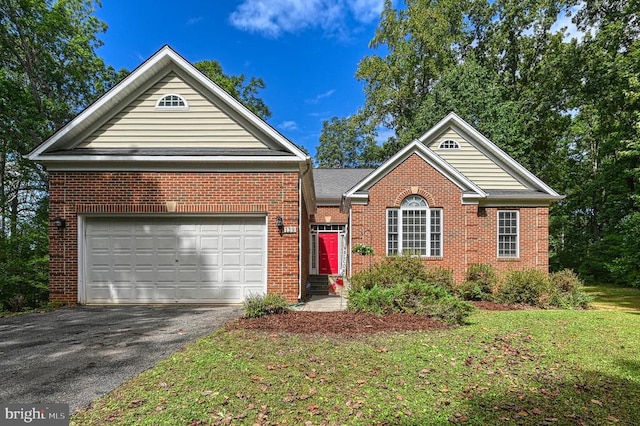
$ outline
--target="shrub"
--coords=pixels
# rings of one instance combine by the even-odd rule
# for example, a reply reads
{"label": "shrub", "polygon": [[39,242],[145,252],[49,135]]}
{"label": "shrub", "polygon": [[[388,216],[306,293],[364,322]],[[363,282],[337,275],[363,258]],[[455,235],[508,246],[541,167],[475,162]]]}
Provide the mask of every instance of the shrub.
{"label": "shrub", "polygon": [[511,304],[522,303],[543,308],[547,307],[570,308],[578,307],[586,308],[590,300],[589,296],[583,292],[583,283],[572,270],[565,270],[547,275],[542,271],[530,269],[531,270],[512,271],[507,274],[498,289],[496,297],[498,301]]}
{"label": "shrub", "polygon": [[446,290],[448,293],[453,294],[455,289],[455,282],[453,276],[453,271],[448,269],[437,267],[432,268],[426,268],[425,282],[432,283]]}
{"label": "shrub", "polygon": [[498,287],[498,291],[496,297],[499,302],[513,304],[526,304],[534,306],[544,306],[548,304],[551,293],[551,283],[549,277],[543,272],[538,270],[531,269],[527,270],[518,270],[508,272],[503,281]]}
{"label": "shrub", "polygon": [[423,315],[456,324],[462,324],[473,310],[473,306],[459,299],[451,294],[445,289],[435,284],[415,281],[401,283],[395,286],[383,287],[375,285],[371,288],[360,287],[359,289],[350,291],[348,301],[348,309],[358,312],[368,312],[377,314],[400,313],[409,313]]}
{"label": "shrub", "polygon": [[427,282],[435,284],[449,291],[453,290],[453,276],[451,271],[441,268],[427,268],[420,257],[410,256],[391,256],[384,259],[373,267],[355,274],[351,278],[352,289],[356,290],[362,287],[369,289],[376,285],[382,287],[386,287],[395,286],[401,283],[414,281],[421,282]]}
{"label": "shrub", "polygon": [[465,274],[465,281],[456,288],[457,292],[463,300],[494,300],[493,294],[498,282],[498,278],[493,268],[490,264],[480,263],[470,265]]}
{"label": "shrub", "polygon": [[347,309],[356,312],[367,312],[382,315],[387,313],[394,312],[394,301],[397,297],[398,293],[398,289],[393,287],[381,287],[375,284],[372,288],[367,288],[363,286],[356,289],[350,290],[347,302]]}
{"label": "shrub", "polygon": [[586,308],[591,300],[591,297],[584,292],[583,287],[583,283],[577,275],[572,270],[566,269],[561,271],[552,273],[549,277],[552,285],[552,292],[549,299],[549,305],[564,308],[574,308],[572,307]]}
{"label": "shrub", "polygon": [[251,295],[246,298],[244,302],[244,307],[245,311],[244,316],[246,318],[256,318],[272,314],[281,314],[289,311],[289,305],[287,301],[283,296],[276,294],[261,295]]}

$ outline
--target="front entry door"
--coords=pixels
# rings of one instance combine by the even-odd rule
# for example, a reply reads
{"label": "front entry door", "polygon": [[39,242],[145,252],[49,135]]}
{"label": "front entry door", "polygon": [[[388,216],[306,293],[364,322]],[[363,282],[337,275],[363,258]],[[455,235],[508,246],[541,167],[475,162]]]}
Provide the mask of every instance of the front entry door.
{"label": "front entry door", "polygon": [[339,237],[339,233],[327,233],[323,232],[318,234],[319,258],[319,274],[326,275],[338,274],[338,264],[339,252],[338,247]]}

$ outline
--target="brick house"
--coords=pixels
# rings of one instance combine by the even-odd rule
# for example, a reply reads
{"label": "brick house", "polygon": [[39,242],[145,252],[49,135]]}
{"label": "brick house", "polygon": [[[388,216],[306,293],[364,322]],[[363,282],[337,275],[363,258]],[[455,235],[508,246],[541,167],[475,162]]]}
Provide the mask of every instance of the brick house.
{"label": "brick house", "polygon": [[250,293],[280,293],[292,301],[305,297],[305,284],[313,277],[347,276],[368,266],[360,255],[351,255],[351,247],[359,243],[372,246],[377,257],[404,253],[422,256],[427,264],[452,269],[459,280],[470,263],[488,262],[499,268],[548,268],[548,207],[560,196],[453,113],[376,169],[334,170],[314,169],[307,155],[216,85],[166,45],[118,84],[28,155],[29,159],[42,163],[50,174],[50,300],[71,303],[239,303]]}

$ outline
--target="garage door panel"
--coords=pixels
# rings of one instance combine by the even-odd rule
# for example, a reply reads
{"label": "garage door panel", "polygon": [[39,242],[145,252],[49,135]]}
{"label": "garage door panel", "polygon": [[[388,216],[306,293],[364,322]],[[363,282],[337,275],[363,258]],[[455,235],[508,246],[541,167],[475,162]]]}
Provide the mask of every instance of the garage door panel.
{"label": "garage door panel", "polygon": [[195,303],[208,302],[212,303],[241,302],[247,294],[264,293],[266,288],[266,234],[264,217],[258,218],[229,217],[225,218],[88,218],[85,223],[85,301],[91,303]]}
{"label": "garage door panel", "polygon": [[253,284],[254,286],[263,282],[263,271],[261,270],[257,270],[245,269],[244,281],[249,284]]}
{"label": "garage door panel", "polygon": [[222,240],[222,249],[226,251],[227,250],[239,250],[241,246],[241,240],[240,236],[225,236]]}
{"label": "garage door panel", "polygon": [[256,252],[258,253],[245,253],[244,258],[244,264],[247,266],[260,266],[264,265],[264,255],[260,252]]}
{"label": "garage door panel", "polygon": [[134,237],[134,247],[136,251],[146,250],[150,251],[153,251],[154,247],[154,238],[150,236],[138,236]]}
{"label": "garage door panel", "polygon": [[223,267],[236,267],[241,265],[241,254],[238,252],[234,253],[223,253],[222,256],[223,263]]}
{"label": "garage door panel", "polygon": [[264,247],[264,240],[262,236],[246,236],[244,239],[244,248],[247,250],[252,250],[261,251]]}

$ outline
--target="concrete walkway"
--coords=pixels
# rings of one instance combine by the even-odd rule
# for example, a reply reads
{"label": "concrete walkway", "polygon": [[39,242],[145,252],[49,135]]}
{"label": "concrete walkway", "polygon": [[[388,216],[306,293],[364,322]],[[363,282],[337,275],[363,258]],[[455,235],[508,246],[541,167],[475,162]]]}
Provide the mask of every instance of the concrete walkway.
{"label": "concrete walkway", "polygon": [[312,295],[310,299],[301,306],[295,308],[296,310],[303,311],[328,312],[332,312],[345,310],[347,306],[347,299],[341,296],[336,295],[328,296]]}

